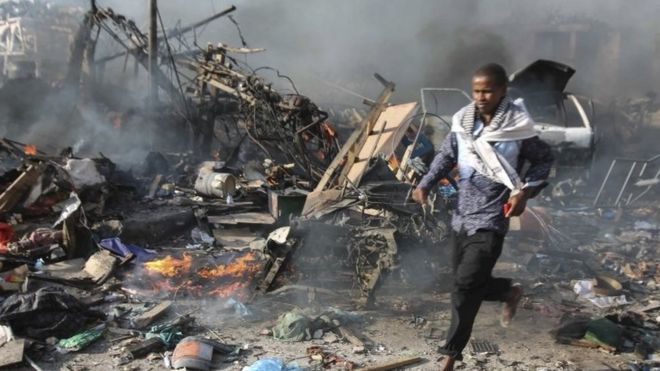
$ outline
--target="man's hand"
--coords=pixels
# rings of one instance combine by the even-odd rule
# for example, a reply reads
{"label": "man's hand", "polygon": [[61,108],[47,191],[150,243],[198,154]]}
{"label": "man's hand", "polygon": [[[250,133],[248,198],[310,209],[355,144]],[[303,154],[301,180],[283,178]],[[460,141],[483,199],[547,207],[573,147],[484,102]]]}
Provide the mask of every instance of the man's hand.
{"label": "man's hand", "polygon": [[526,207],[526,203],[529,198],[530,192],[531,190],[527,188],[517,193],[509,198],[508,203],[509,204],[508,211],[505,211],[505,217],[520,216],[524,211]]}
{"label": "man's hand", "polygon": [[412,196],[413,200],[421,205],[425,205],[427,203],[428,197],[428,191],[418,187],[413,191]]}

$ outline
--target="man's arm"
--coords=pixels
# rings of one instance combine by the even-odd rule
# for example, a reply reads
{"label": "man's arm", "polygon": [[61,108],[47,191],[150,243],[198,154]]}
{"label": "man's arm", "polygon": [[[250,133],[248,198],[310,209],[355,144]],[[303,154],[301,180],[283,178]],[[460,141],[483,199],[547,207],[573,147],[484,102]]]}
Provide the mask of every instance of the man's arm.
{"label": "man's arm", "polygon": [[523,178],[524,185],[522,189],[532,189],[529,191],[532,198],[535,196],[547,185],[546,179],[548,178],[554,159],[551,151],[551,147],[537,136],[522,141],[521,145],[520,156],[521,160],[526,160],[530,162],[530,166]]}
{"label": "man's arm", "polygon": [[457,149],[456,134],[452,132],[447,135],[438,153],[434,158],[430,166],[429,172],[423,177],[413,193],[413,199],[421,204],[425,203],[430,189],[443,178],[446,177],[456,164],[457,158]]}
{"label": "man's arm", "polygon": [[523,178],[524,183],[522,191],[511,196],[508,202],[510,206],[505,213],[505,217],[518,216],[524,212],[527,200],[536,196],[547,184],[546,180],[550,172],[554,159],[549,145],[536,136],[531,138],[523,140],[521,144],[520,155],[519,159],[521,164],[526,160],[530,162],[530,166]]}

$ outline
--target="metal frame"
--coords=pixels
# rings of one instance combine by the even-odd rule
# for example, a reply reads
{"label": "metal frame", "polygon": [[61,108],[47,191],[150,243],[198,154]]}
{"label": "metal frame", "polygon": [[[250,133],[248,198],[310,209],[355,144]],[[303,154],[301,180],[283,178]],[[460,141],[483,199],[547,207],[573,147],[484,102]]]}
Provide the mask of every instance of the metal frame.
{"label": "metal frame", "polygon": [[[620,206],[623,196],[638,165],[642,166],[637,176],[638,178],[643,176],[649,164],[654,162],[660,159],[660,153],[648,159],[615,158],[611,163],[592,204],[593,207],[597,206],[613,171],[617,163],[631,163],[630,168],[628,172],[612,206],[616,207]],[[632,191],[630,193],[625,204],[626,206],[639,199],[651,189],[655,184],[651,184],[643,191],[635,197]],[[660,176],[660,172],[655,174],[655,179]]]}

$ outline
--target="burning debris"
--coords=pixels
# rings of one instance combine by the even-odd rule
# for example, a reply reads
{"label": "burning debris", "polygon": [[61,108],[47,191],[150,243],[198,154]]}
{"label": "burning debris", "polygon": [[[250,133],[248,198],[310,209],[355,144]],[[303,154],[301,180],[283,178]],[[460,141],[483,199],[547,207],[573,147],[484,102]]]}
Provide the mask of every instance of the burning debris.
{"label": "burning debris", "polygon": [[[434,196],[422,207],[411,200],[412,188],[428,170],[438,138],[447,133],[448,116],[431,108],[428,93],[463,94],[456,89],[423,89],[420,103],[391,104],[396,84],[375,73],[383,91],[363,108],[332,112],[299,92],[292,79],[271,68],[253,69],[239,58],[265,49],[219,43],[198,47],[184,39],[189,32],[236,11],[233,6],[189,26],[166,29],[162,21],[156,47],[133,20],[93,3],[76,32],[68,31],[73,41],[66,72],[47,94],[66,96],[67,102],[53,111],[52,122],[100,125],[107,142],[140,143],[140,159],[127,170],[102,153],[90,137],[75,138],[62,150],[52,148],[62,143],[0,139],[0,322],[0,367],[7,352],[20,347],[20,357],[6,362],[57,365],[74,360],[65,355],[94,347],[108,351],[108,369],[129,363],[163,362],[166,367],[208,369],[232,362],[249,370],[299,368],[294,364],[264,356],[271,350],[255,344],[253,324],[268,327],[259,333],[270,341],[313,341],[304,354],[311,367],[385,370],[419,363],[423,352],[403,346],[403,359],[371,359],[400,351],[372,339],[374,318],[391,311],[406,316],[404,326],[413,328],[421,345],[436,347],[435,322],[428,320],[453,277],[446,248],[451,214],[456,212],[457,180],[453,175],[434,186]],[[600,179],[598,171],[579,179],[561,179],[519,218],[511,220],[512,236],[496,269],[511,271],[527,290],[522,304],[528,315],[562,322],[553,335],[559,343],[623,353],[642,352],[646,362],[656,355],[658,323],[657,197],[658,155],[616,159]],[[545,136],[560,135],[554,150],[590,162],[597,149],[592,102],[563,91],[574,69],[551,61],[539,61],[512,76],[518,93],[527,99],[542,89],[545,99],[529,99],[533,116],[575,110],[581,119],[568,126],[568,115],[537,124]],[[149,78],[157,85],[146,108],[132,100],[104,94],[111,90],[129,91],[110,82],[104,68],[119,58],[130,59],[150,72]],[[507,350],[482,336],[472,342],[472,366],[505,367],[491,356]],[[654,124],[652,101],[630,102],[625,116],[646,125]],[[30,2],[15,2],[16,8],[0,3],[0,10],[22,17],[37,15]],[[564,73],[552,85],[539,88],[545,66]],[[155,129],[159,136],[149,145],[129,140]],[[270,69],[290,88],[281,88],[258,73]],[[95,55],[107,41],[120,48],[107,56]],[[24,29],[8,17],[4,27],[17,35]],[[351,123],[352,134],[343,137],[342,120]],[[175,137],[174,145],[161,145],[160,138]],[[4,89],[24,83],[13,77]],[[447,97],[432,104],[450,104]],[[40,121],[30,116],[19,123]],[[438,300],[423,303],[424,295]],[[118,145],[119,158],[127,149]]]}

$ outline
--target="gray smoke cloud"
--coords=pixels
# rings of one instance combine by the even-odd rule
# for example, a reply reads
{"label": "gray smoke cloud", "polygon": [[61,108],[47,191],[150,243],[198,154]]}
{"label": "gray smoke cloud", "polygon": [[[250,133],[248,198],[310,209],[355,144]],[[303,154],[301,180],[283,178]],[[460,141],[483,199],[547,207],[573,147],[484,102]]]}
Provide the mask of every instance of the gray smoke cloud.
{"label": "gray smoke cloud", "polygon": [[[232,3],[238,8],[233,14],[249,47],[264,47],[267,52],[237,57],[253,67],[270,66],[291,77],[299,91],[324,106],[362,106],[360,96],[375,98],[383,87],[372,77],[375,71],[398,85],[393,102],[419,100],[419,89],[423,87],[455,87],[468,90],[471,74],[479,65],[489,62],[502,63],[510,73],[540,58],[556,60],[573,66],[578,71],[569,85],[569,90],[607,102],[613,98],[640,96],[660,84],[660,27],[652,18],[660,9],[660,2],[653,0],[639,0],[632,3],[622,0],[559,0],[553,1],[507,0],[493,1],[473,0],[349,1],[297,0],[239,0]],[[71,125],[63,132],[46,106],[40,124],[23,133],[22,139],[42,145],[51,144],[54,133],[61,138],[59,145],[89,148],[89,152],[119,153],[133,163],[154,146],[154,140],[146,135],[119,134],[112,127],[111,108],[97,107],[98,112],[86,111],[81,119],[87,126],[79,130]],[[147,91],[146,72],[131,59],[119,58],[106,66],[105,81],[115,84],[116,93],[103,91],[126,107],[144,108]],[[230,6],[232,2],[217,0],[159,0],[159,8],[167,28],[193,23]],[[219,42],[240,47],[242,40],[235,25],[224,17],[187,35],[187,39],[201,47]],[[99,0],[97,5],[111,8],[131,19],[146,33],[148,1]],[[123,50],[110,37],[101,37],[95,56],[99,58]],[[269,70],[260,70],[261,74],[283,88],[291,89],[288,83]],[[81,0],[55,1],[89,8],[89,2]],[[134,116],[133,122],[144,121],[142,117]],[[335,86],[355,92],[351,95]],[[50,106],[61,104],[50,99]],[[128,87],[131,93],[121,92]]]}
{"label": "gray smoke cloud", "polygon": [[[234,14],[249,45],[268,49],[264,54],[249,56],[247,60],[253,66],[269,65],[292,77],[304,93],[322,100],[334,100],[338,103],[359,104],[360,100],[321,82],[323,80],[338,84],[363,95],[374,97],[381,88],[371,76],[375,71],[398,84],[398,100],[417,99],[419,88],[426,86],[447,86],[468,88],[470,73],[479,65],[492,61],[501,62],[510,73],[540,58],[559,60],[578,69],[570,90],[604,99],[619,95],[642,93],[656,86],[660,68],[660,26],[651,18],[660,11],[660,3],[653,0],[640,0],[633,3],[622,0],[539,1],[517,0],[485,1],[481,0],[349,1],[244,0],[232,2],[239,8]],[[191,23],[228,6],[229,2],[214,0],[203,1],[161,0],[159,6],[167,25]],[[198,31],[197,42],[203,46],[208,42],[241,45],[235,26],[226,19],[222,19]],[[113,0],[99,2],[137,20],[139,25],[146,25],[147,2]]]}

